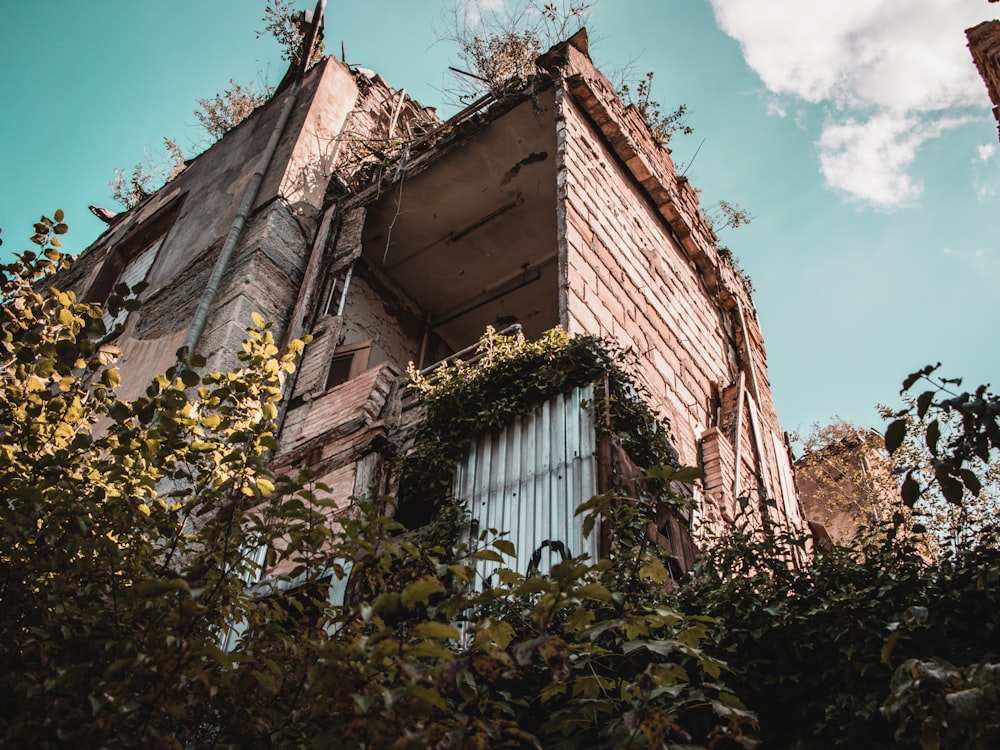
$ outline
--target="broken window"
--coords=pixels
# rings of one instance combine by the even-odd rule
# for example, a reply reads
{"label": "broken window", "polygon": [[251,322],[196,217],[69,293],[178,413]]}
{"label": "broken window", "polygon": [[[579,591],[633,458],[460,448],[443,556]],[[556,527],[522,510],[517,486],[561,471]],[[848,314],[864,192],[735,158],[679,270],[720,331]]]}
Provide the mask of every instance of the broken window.
{"label": "broken window", "polygon": [[372,343],[370,340],[337,347],[332,358],[325,385],[325,389],[329,389],[346,382],[358,376],[368,368],[371,352]]}
{"label": "broken window", "polygon": [[[107,250],[100,267],[84,298],[87,302],[106,305],[119,285],[124,284],[131,288],[145,281],[157,258],[164,242],[180,214],[184,199],[183,195],[176,198],[152,216],[140,221],[123,235],[115,240],[113,245]],[[117,335],[123,327],[129,312],[122,308],[113,314],[106,310],[103,316],[107,339]]]}
{"label": "broken window", "polygon": [[[161,237],[151,245],[129,260],[114,282],[110,284],[105,300],[122,284],[127,285],[131,289],[144,282],[162,244],[163,238]],[[112,337],[122,330],[130,311],[123,306],[113,314],[110,309],[105,309],[102,316],[107,337]]]}

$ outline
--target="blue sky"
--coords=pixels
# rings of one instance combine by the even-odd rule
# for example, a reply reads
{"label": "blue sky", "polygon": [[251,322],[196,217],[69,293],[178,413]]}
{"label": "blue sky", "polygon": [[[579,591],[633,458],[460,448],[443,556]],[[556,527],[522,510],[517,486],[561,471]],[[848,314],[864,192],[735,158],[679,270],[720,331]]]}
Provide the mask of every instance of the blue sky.
{"label": "blue sky", "polygon": [[[1000,318],[1000,146],[986,93],[965,47],[964,28],[1000,15],[1000,7],[978,0],[736,0],[597,0],[589,25],[594,60],[608,72],[631,66],[636,74],[655,71],[654,96],[668,109],[686,102],[695,134],[674,139],[673,154],[711,207],[720,199],[737,202],[755,215],[752,224],[721,233],[753,280],[779,418],[789,431],[841,417],[865,425],[878,425],[874,404],[894,401],[902,377],[928,362],[943,361],[945,373],[965,377],[968,385],[999,380],[1000,356],[996,331]],[[0,220],[6,253],[26,248],[31,225],[41,213],[64,209],[71,229],[64,243],[71,251],[85,248],[104,228],[87,210],[88,203],[114,208],[108,186],[116,166],[128,170],[139,160],[162,158],[162,138],[169,135],[192,156],[205,144],[193,112],[195,101],[225,89],[227,82],[279,81],[284,69],[276,42],[258,37],[264,3],[244,0],[55,0],[42,4],[4,1],[0,43]],[[442,0],[371,0],[365,3],[328,0],[327,46],[339,55],[342,39],[348,61],[379,72],[394,85],[447,116],[446,94],[455,50],[437,39],[445,25]],[[504,0],[481,0],[488,9]]]}

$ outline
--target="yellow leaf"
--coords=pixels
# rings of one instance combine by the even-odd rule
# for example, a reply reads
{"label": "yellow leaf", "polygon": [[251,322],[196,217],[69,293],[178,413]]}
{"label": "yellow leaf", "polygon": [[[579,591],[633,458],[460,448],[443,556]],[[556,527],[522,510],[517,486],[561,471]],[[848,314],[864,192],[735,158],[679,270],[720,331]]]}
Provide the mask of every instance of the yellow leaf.
{"label": "yellow leaf", "polygon": [[436,622],[425,622],[417,625],[414,629],[413,633],[415,637],[422,638],[428,638],[438,640],[456,640],[460,637],[456,628],[448,623]]}

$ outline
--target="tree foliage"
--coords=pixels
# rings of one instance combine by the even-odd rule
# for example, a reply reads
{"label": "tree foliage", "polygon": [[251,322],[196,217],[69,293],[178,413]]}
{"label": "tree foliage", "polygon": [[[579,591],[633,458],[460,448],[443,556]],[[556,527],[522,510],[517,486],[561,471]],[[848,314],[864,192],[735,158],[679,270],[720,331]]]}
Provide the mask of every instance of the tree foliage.
{"label": "tree foliage", "polygon": [[727,682],[758,718],[763,746],[801,749],[860,748],[993,748],[1000,739],[1000,705],[997,701],[998,624],[994,613],[1000,602],[1000,553],[984,546],[964,555],[928,561],[914,539],[888,523],[881,534],[872,534],[814,555],[805,565],[793,565],[787,548],[807,545],[808,539],[767,525],[762,534],[737,529],[708,548],[691,581],[679,590],[676,607],[711,618],[710,638],[716,652],[732,670]]}
{"label": "tree foliage", "polygon": [[[294,11],[290,0],[268,0],[264,14],[265,30],[257,33],[258,38],[265,34],[271,34],[282,48],[282,59],[286,60],[293,67],[298,65],[303,53],[302,49],[306,36],[301,13]],[[325,57],[325,48],[321,29],[310,51],[308,65],[312,65]]]}
{"label": "tree foliage", "polygon": [[[769,746],[796,748],[991,748],[1000,743],[1000,634],[995,613],[1000,602],[1000,555],[995,524],[984,525],[966,548],[929,557],[903,507],[880,521],[876,530],[832,548],[817,551],[803,566],[787,553],[790,547],[808,548],[812,540],[765,523],[762,534],[738,528],[709,546],[691,581],[678,591],[677,607],[712,618],[718,625],[712,632],[713,643],[732,671],[729,684],[760,720],[760,738]],[[959,505],[982,488],[977,471],[995,461],[1000,442],[1000,400],[985,387],[956,394],[958,381],[933,377],[936,367],[927,367],[905,378],[904,392],[921,381],[929,386],[886,429],[884,444],[895,459],[910,436],[919,438],[932,458],[929,467],[918,461],[906,467],[901,500],[914,509],[936,487],[946,501]],[[868,509],[883,507],[879,488],[849,500]],[[946,436],[939,425],[958,416]]]}
{"label": "tree foliage", "polygon": [[[908,504],[914,515],[928,530],[940,548],[956,552],[996,542],[995,530],[1000,526],[1000,457],[991,446],[987,420],[994,419],[998,400],[984,388],[977,389],[976,394],[954,392],[962,386],[959,380],[934,377],[937,367],[921,370],[918,378],[902,391],[905,408],[900,411],[881,406],[880,411],[884,418],[893,420],[891,433],[886,434],[892,441],[891,461],[896,474],[904,478]],[[931,388],[915,395],[911,391],[920,381]],[[958,477],[959,484],[945,480],[943,485],[938,476]],[[968,436],[968,430],[979,431],[979,436]]]}
{"label": "tree foliage", "polygon": [[[133,403],[116,398],[115,348],[102,344],[102,311],[51,285],[53,275],[68,262],[54,245],[66,227],[60,211],[35,225],[37,249],[3,268],[0,502],[0,683],[7,698],[0,712],[0,744],[12,747],[310,747],[492,747],[749,746],[753,720],[722,680],[724,665],[702,648],[709,623],[685,616],[663,602],[666,565],[654,544],[623,544],[617,561],[567,560],[542,577],[507,572],[490,588],[475,579],[478,559],[502,560],[514,551],[502,531],[486,530],[477,540],[440,542],[403,533],[387,499],[358,502],[334,524],[324,515],[337,503],[308,477],[274,477],[268,472],[264,456],[277,448],[273,432],[279,388],[295,351],[280,357],[263,320],[250,329],[238,372],[202,374],[200,360],[185,357]],[[598,497],[583,512],[613,517],[623,540],[645,538],[650,508]],[[263,544],[283,576],[260,577],[254,551]],[[331,599],[329,591],[353,566],[347,598]],[[135,307],[128,289],[117,288],[109,304]],[[688,475],[665,466],[657,474],[665,486]]]}
{"label": "tree foliage", "polygon": [[274,92],[273,87],[266,85],[259,91],[252,85],[243,85],[230,78],[228,88],[211,98],[197,100],[198,107],[194,111],[195,116],[213,143],[238,125],[258,107],[268,101]]}
{"label": "tree foliage", "polygon": [[[130,747],[171,745],[185,728],[213,721],[213,697],[236,678],[234,658],[219,651],[219,636],[230,623],[246,617],[251,605],[244,588],[247,545],[275,537],[274,519],[280,515],[282,533],[294,532],[311,517],[276,499],[274,484],[261,464],[264,453],[275,447],[272,422],[281,379],[291,366],[290,356],[280,359],[265,325],[251,329],[239,372],[199,374],[192,358],[151,382],[144,397],[129,403],[116,398],[115,347],[96,343],[104,336],[101,307],[78,302],[74,295],[46,285],[67,262],[54,245],[67,229],[58,210],[52,219],[41,217],[32,239],[40,248],[3,267],[0,360],[0,534],[0,650],[0,679],[6,699],[0,713],[0,743],[7,747],[104,746]],[[127,289],[117,288],[108,304],[135,307]],[[245,675],[270,673],[261,661],[250,660]]]}
{"label": "tree foliage", "polygon": [[[340,503],[307,475],[274,477],[266,466],[282,384],[296,350],[280,355],[265,323],[255,319],[235,372],[203,373],[201,360],[184,356],[133,402],[116,397],[115,347],[103,343],[102,310],[53,285],[53,276],[68,262],[57,247],[67,227],[58,211],[34,225],[36,250],[3,267],[0,315],[0,642],[0,745],[7,747],[167,747],[616,748],[620,747],[717,748],[768,746],[797,748],[996,747],[998,736],[997,606],[1000,595],[1000,552],[986,544],[930,562],[896,529],[803,560],[788,551],[809,542],[763,521],[709,546],[691,579],[670,591],[666,558],[648,534],[658,504],[688,502],[670,493],[695,473],[669,465],[648,467],[660,491],[626,499],[615,491],[586,500],[579,509],[587,529],[605,523],[615,554],[604,560],[571,559],[538,576],[503,570],[491,586],[476,578],[479,560],[501,563],[516,552],[502,530],[487,529],[477,536],[402,529],[390,498],[359,499],[331,520]],[[618,366],[592,344],[554,335],[538,343],[489,340],[480,363],[456,365],[441,380],[420,385],[429,411],[466,414],[479,427],[503,416],[491,403],[468,400],[483,385],[532,375],[538,399],[580,363],[606,371]],[[917,396],[924,415],[962,414],[961,432],[946,440],[925,436],[937,449],[934,480],[963,475],[970,459],[996,449],[997,398],[980,388],[975,393]],[[129,289],[118,287],[107,304],[134,308]],[[452,429],[442,421],[419,439],[437,441]],[[650,456],[658,456],[656,426],[649,426]],[[256,549],[270,549],[265,578]],[[899,427],[890,426],[889,447],[898,447]],[[462,524],[460,512],[441,523]]]}

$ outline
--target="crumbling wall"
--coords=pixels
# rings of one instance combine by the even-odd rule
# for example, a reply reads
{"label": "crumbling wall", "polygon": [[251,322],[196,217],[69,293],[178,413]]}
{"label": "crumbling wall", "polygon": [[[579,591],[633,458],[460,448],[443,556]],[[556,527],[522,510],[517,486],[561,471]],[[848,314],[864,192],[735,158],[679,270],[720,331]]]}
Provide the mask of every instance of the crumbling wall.
{"label": "crumbling wall", "polygon": [[556,127],[559,131],[561,248],[565,278],[561,313],[569,332],[606,335],[639,356],[638,377],[651,393],[654,406],[670,421],[682,463],[706,468],[703,521],[717,527],[732,520],[736,497],[762,492],[777,503],[776,513],[797,525],[801,522],[785,439],[778,425],[768,382],[763,340],[750,294],[730,263],[717,252],[714,234],[699,209],[695,192],[684,178],[677,178],[667,152],[656,145],[637,111],[618,100],[611,85],[571,41],[555,69],[564,81]]}
{"label": "crumbling wall", "polygon": [[654,407],[666,413],[679,439],[678,449],[685,464],[697,463],[696,438],[710,424],[711,384],[730,381],[735,374],[734,354],[723,333],[716,304],[705,304],[707,296],[698,274],[675,245],[663,223],[621,165],[607,149],[577,106],[570,101],[564,109],[566,133],[567,206],[566,239],[568,266],[567,328],[573,332],[605,335],[637,353],[643,365],[638,374],[653,396]]}
{"label": "crumbling wall", "polygon": [[289,412],[281,436],[281,450],[273,465],[277,472],[290,472],[308,467],[318,485],[326,485],[328,489],[318,491],[319,497],[332,501],[327,510],[334,515],[349,508],[352,497],[367,496],[381,486],[384,459],[389,449],[385,436],[395,424],[393,407],[399,384],[399,371],[389,362],[368,369],[360,376],[338,386],[306,396],[296,408]]}
{"label": "crumbling wall", "polygon": [[397,90],[390,86],[381,75],[365,70],[356,70],[354,79],[359,91],[357,104],[351,112],[339,140],[339,155],[336,173],[338,179],[345,188],[353,188],[379,181],[400,157],[405,145],[441,124],[433,108],[425,108],[408,96],[405,89]]}
{"label": "crumbling wall", "polygon": [[409,361],[416,361],[419,355],[420,343],[421,321],[402,299],[390,290],[380,286],[376,280],[367,274],[362,262],[352,276],[345,307],[344,324],[341,335],[344,344],[349,344],[368,340],[372,341],[371,366],[388,360],[403,370]]}
{"label": "crumbling wall", "polygon": [[969,48],[976,66],[986,86],[991,101],[994,105],[993,111],[1000,131],[1000,21],[993,20],[984,22],[972,28],[966,30]]}
{"label": "crumbling wall", "polygon": [[[115,267],[158,241],[159,249],[145,279],[149,287],[142,295],[144,307],[130,316],[117,341],[122,350],[121,370],[124,392],[141,393],[150,378],[174,365],[177,348],[183,343],[216,260],[235,219],[290,90],[285,89],[195,159],[179,176],[120,218],[77,261],[78,270],[65,275],[65,284],[85,299],[103,303]],[[344,65],[332,59],[314,69],[306,77],[264,178],[252,211],[241,232],[236,250],[211,309],[208,324],[196,349],[209,356],[209,367],[226,368],[237,366],[236,356],[254,311],[273,321],[279,340],[300,284],[318,213],[335,158],[334,143],[357,95],[353,77]]]}

